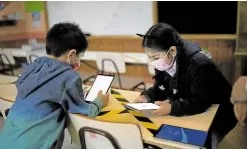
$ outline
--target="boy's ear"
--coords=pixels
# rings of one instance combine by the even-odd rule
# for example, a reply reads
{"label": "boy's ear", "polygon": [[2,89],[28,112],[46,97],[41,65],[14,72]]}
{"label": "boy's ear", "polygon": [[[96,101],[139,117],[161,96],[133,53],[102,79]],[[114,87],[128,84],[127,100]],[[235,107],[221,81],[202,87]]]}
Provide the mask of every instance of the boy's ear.
{"label": "boy's ear", "polygon": [[76,54],[76,50],[74,49],[70,49],[72,50],[68,51],[68,55],[67,53],[68,57],[70,57],[74,54]]}

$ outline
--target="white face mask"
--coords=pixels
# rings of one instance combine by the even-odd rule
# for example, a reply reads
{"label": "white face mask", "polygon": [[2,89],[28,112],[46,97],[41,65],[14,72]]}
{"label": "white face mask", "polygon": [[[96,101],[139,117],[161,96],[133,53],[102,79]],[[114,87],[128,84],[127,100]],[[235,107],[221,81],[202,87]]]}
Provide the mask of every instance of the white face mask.
{"label": "white face mask", "polygon": [[[151,65],[155,67],[155,69],[159,70],[160,71],[165,71],[170,75],[173,77],[176,72],[176,61],[174,62],[174,59],[173,61],[170,65],[169,65],[165,63],[163,58],[159,58],[158,60],[152,62]],[[173,62],[175,63],[173,65]]]}
{"label": "white face mask", "polygon": [[164,58],[164,59],[163,58],[159,58],[159,59],[152,62],[151,61],[151,65],[155,67],[155,69],[159,70],[160,71],[165,71],[170,75],[173,77],[176,72],[176,60],[174,63],[174,57],[173,60],[171,63],[171,64],[164,63],[166,62],[163,60],[167,57],[169,53],[169,51],[168,51],[165,57]]}
{"label": "white face mask", "polygon": [[[176,66],[176,60],[173,65],[170,69],[169,69],[165,71],[173,77],[175,75],[177,67]],[[173,62],[172,61],[172,63],[173,63]]]}

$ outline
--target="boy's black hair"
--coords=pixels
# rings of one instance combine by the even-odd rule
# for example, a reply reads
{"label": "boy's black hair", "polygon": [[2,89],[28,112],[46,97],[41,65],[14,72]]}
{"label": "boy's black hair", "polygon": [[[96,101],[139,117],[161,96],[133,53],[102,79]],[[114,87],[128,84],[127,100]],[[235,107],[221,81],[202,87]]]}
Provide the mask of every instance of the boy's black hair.
{"label": "boy's black hair", "polygon": [[74,23],[62,22],[64,23],[59,23],[54,25],[48,32],[46,36],[46,53],[53,56],[58,57],[70,50],[73,49],[75,49],[77,54],[86,50],[88,46],[88,43],[85,36],[79,26]]}
{"label": "boy's black hair", "polygon": [[143,37],[143,40],[142,45],[144,49],[145,47],[162,51],[168,51],[171,46],[175,46],[178,48],[182,48],[184,44],[183,40],[175,29],[171,26],[165,23],[159,23],[154,25],[147,31],[146,35],[136,34],[139,36]]}

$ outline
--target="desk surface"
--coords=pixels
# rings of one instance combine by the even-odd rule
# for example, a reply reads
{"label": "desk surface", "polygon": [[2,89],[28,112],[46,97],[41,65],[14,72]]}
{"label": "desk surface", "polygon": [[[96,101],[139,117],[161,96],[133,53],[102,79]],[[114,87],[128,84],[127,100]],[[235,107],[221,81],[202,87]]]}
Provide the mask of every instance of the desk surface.
{"label": "desk surface", "polygon": [[[211,107],[205,112],[204,113],[192,116],[177,117],[169,116],[163,116],[149,117],[149,119],[153,121],[156,125],[160,126],[162,124],[166,124],[176,126],[193,129],[200,130],[208,132],[213,121],[213,120],[218,108],[218,105],[214,105]],[[143,140],[147,143],[153,144],[162,147],[167,147],[180,148],[184,148],[184,144],[171,142],[172,141],[162,141],[155,139],[149,131],[141,124],[130,114],[123,114],[119,115],[113,115],[105,117],[100,117],[96,119],[111,121],[116,122],[128,122],[137,123],[140,125],[142,134]],[[130,102],[134,101],[136,97],[138,97],[140,93],[138,92],[129,91],[121,90],[116,90],[120,93]],[[121,105],[112,95],[108,106],[104,109],[110,110],[114,110],[121,109]],[[186,145],[186,148],[194,148],[194,146]]]}
{"label": "desk surface", "polygon": [[0,73],[0,84],[8,84],[15,83],[18,78],[14,76],[2,75]]}
{"label": "desk surface", "polygon": [[[156,125],[166,124],[188,128],[199,130],[206,131],[208,132],[211,124],[218,108],[218,105],[214,105],[211,107],[205,112],[204,113],[192,116],[178,117],[169,116],[149,117]],[[153,138],[152,134],[143,126],[130,114],[126,113],[126,114],[96,117],[98,118],[96,119],[118,122],[129,122],[136,123],[140,124],[142,134],[144,142],[156,145],[161,147],[184,148],[183,144],[171,142],[172,141],[161,141]],[[0,98],[8,101],[13,102],[15,101],[15,97],[17,94],[17,90],[15,85],[13,84],[0,84]],[[123,106],[112,96],[110,96],[110,101],[108,106],[103,109],[105,110],[118,110],[123,108]],[[140,93],[138,92],[129,91],[121,90],[116,90],[120,93],[128,100],[131,102],[137,97],[138,97]],[[191,145],[190,148],[194,148]]]}
{"label": "desk surface", "polygon": [[127,52],[109,52],[93,51],[89,51],[85,52],[85,53],[84,57],[81,57],[81,61],[82,60],[96,61],[97,54],[122,54],[123,58],[124,56],[124,60],[126,63],[137,64],[144,64],[144,65],[148,64],[148,58],[146,54],[145,53]]}
{"label": "desk surface", "polygon": [[10,102],[14,102],[15,100],[15,96],[16,98],[17,92],[18,92],[16,87],[15,84],[0,84],[0,98]]}

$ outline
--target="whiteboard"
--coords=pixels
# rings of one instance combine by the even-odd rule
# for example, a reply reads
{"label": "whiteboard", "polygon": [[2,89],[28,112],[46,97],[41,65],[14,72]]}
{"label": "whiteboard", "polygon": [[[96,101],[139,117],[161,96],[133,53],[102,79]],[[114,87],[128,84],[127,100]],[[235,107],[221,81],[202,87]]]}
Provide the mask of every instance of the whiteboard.
{"label": "whiteboard", "polygon": [[137,33],[145,33],[153,24],[153,18],[152,1],[47,1],[47,8],[48,14],[49,28],[55,24],[61,22],[67,21],[76,23],[80,25],[81,29],[85,32],[91,33],[93,35],[134,35]]}

